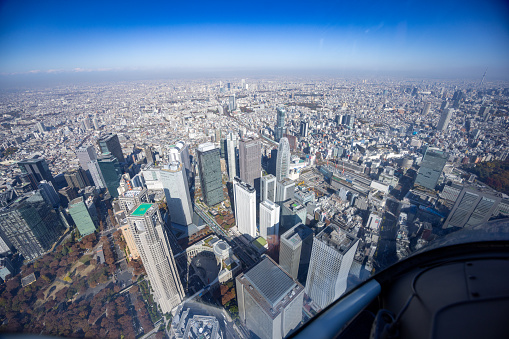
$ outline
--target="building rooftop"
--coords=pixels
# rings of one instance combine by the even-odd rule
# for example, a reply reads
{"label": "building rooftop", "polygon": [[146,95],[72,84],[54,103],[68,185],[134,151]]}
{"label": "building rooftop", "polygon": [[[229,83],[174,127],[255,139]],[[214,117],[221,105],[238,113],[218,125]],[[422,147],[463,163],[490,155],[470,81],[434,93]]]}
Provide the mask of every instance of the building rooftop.
{"label": "building rooftop", "polygon": [[316,236],[316,239],[326,243],[329,246],[333,248],[337,251],[343,254],[349,250],[356,242],[358,239],[350,234],[342,230],[338,225],[334,224],[330,224]]}
{"label": "building rooftop", "polygon": [[249,280],[254,289],[256,289],[272,307],[288,294],[296,284],[290,276],[286,273],[276,264],[271,260],[266,257],[266,258],[243,275]]}
{"label": "building rooftop", "polygon": [[140,204],[132,213],[131,216],[143,216],[153,205],[149,203],[142,203],[144,204]]}
{"label": "building rooftop", "polygon": [[281,236],[283,238],[289,242],[294,246],[298,245],[300,243],[309,236],[313,234],[313,231],[308,227],[301,223],[299,223],[286,232]]}

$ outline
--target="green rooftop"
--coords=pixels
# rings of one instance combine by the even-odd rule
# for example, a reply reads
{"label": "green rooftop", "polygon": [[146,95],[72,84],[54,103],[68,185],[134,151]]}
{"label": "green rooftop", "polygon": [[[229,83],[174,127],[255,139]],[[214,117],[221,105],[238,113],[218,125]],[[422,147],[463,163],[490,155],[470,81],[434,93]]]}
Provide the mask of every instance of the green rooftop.
{"label": "green rooftop", "polygon": [[267,243],[265,239],[263,237],[259,237],[253,241],[252,244],[259,249],[263,248]]}
{"label": "green rooftop", "polygon": [[143,216],[148,210],[152,205],[152,204],[147,203],[143,203],[142,205],[141,203],[131,215],[134,216]]}

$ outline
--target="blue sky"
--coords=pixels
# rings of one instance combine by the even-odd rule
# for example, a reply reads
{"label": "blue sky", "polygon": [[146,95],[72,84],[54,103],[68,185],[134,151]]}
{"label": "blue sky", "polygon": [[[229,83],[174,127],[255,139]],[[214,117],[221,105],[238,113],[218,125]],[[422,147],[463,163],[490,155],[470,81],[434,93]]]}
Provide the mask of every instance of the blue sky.
{"label": "blue sky", "polygon": [[41,1],[5,0],[0,2],[0,73],[50,72],[103,70],[206,69],[280,69],[390,71],[417,71],[421,72],[454,70],[479,73],[488,67],[488,72],[509,76],[509,6],[506,1],[309,1],[195,2],[147,1]]}

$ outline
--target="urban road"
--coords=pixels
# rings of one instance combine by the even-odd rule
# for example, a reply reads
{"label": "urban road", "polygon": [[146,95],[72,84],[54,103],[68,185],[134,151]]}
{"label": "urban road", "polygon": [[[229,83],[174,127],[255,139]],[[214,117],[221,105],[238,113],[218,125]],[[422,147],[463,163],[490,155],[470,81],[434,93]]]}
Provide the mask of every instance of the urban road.
{"label": "urban road", "polygon": [[245,244],[237,238],[233,238],[228,235],[220,226],[197,205],[195,203],[195,210],[200,217],[205,221],[220,238],[225,241],[231,246],[234,251],[235,255],[237,255],[247,268],[254,266],[258,261],[258,260],[252,258],[243,248]]}

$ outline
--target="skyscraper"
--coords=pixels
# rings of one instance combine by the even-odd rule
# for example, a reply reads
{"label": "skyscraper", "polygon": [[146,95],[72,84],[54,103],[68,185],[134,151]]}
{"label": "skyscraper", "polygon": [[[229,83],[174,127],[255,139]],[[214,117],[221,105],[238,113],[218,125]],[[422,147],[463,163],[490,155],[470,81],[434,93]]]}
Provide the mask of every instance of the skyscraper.
{"label": "skyscraper", "polygon": [[[78,189],[82,189],[90,185],[89,179],[87,173],[81,168],[74,168],[64,173],[64,177],[67,183],[70,187]],[[88,165],[87,163],[87,167],[88,169]]]}
{"label": "skyscraper", "polygon": [[288,177],[289,173],[290,161],[290,148],[288,140],[286,137],[282,137],[279,142],[277,154],[276,167],[276,181],[280,181]]}
{"label": "skyscraper", "polygon": [[114,198],[118,197],[118,193],[117,189],[120,185],[119,181],[120,181],[122,175],[122,171],[119,163],[116,157],[111,154],[107,153],[102,155],[97,161],[105,185],[108,190],[109,194]]}
{"label": "skyscraper", "polygon": [[146,145],[145,147],[144,145],[144,149],[146,160],[147,160],[147,164],[153,164],[155,160],[154,157],[151,146],[150,145]]}
{"label": "skyscraper", "polygon": [[102,153],[110,153],[121,163],[125,162],[125,160],[119,140],[117,134],[108,134],[101,136],[98,140],[98,144],[100,149]]}
{"label": "skyscraper", "polygon": [[419,168],[416,180],[414,185],[419,185],[427,188],[431,190],[434,190],[437,184],[448,157],[447,153],[437,150],[427,149]]}
{"label": "skyscraper", "polygon": [[278,107],[277,110],[277,120],[275,128],[275,139],[278,143],[281,138],[282,138],[285,131],[285,117],[286,113],[284,109],[282,107]]}
{"label": "skyscraper", "polygon": [[277,181],[276,186],[276,200],[275,202],[281,206],[283,202],[287,201],[289,199],[293,198],[295,189],[295,182],[288,178],[286,178],[280,181]]}
{"label": "skyscraper", "polygon": [[322,309],[326,307],[331,303],[338,298],[346,291],[347,285],[348,274],[352,265],[355,253],[359,242],[357,238],[347,233],[334,224],[330,224],[324,229],[314,238],[313,243],[305,290],[307,295]]}
{"label": "skyscraper", "polygon": [[76,152],[77,157],[79,161],[80,165],[83,170],[88,170],[88,163],[97,159],[97,155],[93,146],[89,145],[87,146],[83,146],[79,148]]}
{"label": "skyscraper", "polygon": [[150,168],[147,170],[142,171],[148,189],[162,189],[165,194],[168,210],[170,214],[171,221],[178,224],[187,226],[192,223],[193,211],[185,169],[183,165],[177,160],[162,168]]}
{"label": "skyscraper", "polygon": [[309,123],[305,121],[301,121],[300,126],[300,136],[303,137],[303,138],[308,136],[309,130]]}
{"label": "skyscraper", "polygon": [[299,223],[280,236],[280,251],[279,262],[281,267],[295,279],[302,283],[305,283],[307,277],[313,242],[313,231],[308,227],[301,223]]}
{"label": "skyscraper", "polygon": [[190,186],[194,183],[194,173],[191,163],[189,152],[189,147],[184,142],[180,141],[174,145],[170,146],[169,153],[169,162],[177,161],[181,163],[184,167],[186,171],[187,179]]}
{"label": "skyscraper", "polygon": [[226,153],[226,157],[228,165],[228,170],[229,180],[233,182],[234,178],[238,175],[237,172],[237,150],[238,142],[236,134],[232,133],[229,133],[226,140],[226,144],[227,148]]}
{"label": "skyscraper", "polygon": [[236,101],[235,94],[234,94],[229,97],[229,103],[228,107],[230,112],[235,110],[237,108],[236,103]]}
{"label": "skyscraper", "polygon": [[475,226],[487,222],[492,215],[497,211],[498,206],[502,199],[500,195],[494,192],[487,190],[482,190],[475,187],[463,187],[452,209],[442,227],[444,228],[455,227]]}
{"label": "skyscraper", "polygon": [[269,257],[264,256],[262,261],[248,271],[239,275],[236,279],[236,288],[240,321],[260,339],[279,339],[286,336],[299,325],[302,320],[302,313],[304,289],[302,285],[295,280]]}
{"label": "skyscraper", "polygon": [[29,193],[15,200],[8,206],[0,211],[0,236],[8,243],[12,244],[23,256],[25,260],[32,260],[46,253],[62,234],[65,228],[58,214],[51,205],[47,204],[39,190]]}
{"label": "skyscraper", "polygon": [[41,194],[48,205],[55,207],[56,207],[60,204],[60,200],[58,195],[52,183],[44,180],[39,183],[38,188],[39,189],[40,189]]}
{"label": "skyscraper", "polygon": [[299,223],[306,223],[307,210],[305,206],[301,204],[295,199],[292,198],[282,203],[280,225],[281,233],[285,232],[294,226]]}
{"label": "skyscraper", "polygon": [[260,186],[261,192],[260,196],[261,196],[260,200],[262,201],[267,200],[274,202],[276,201],[276,177],[270,174],[262,177]]}
{"label": "skyscraper", "polygon": [[198,158],[198,165],[202,195],[204,201],[206,205],[211,206],[221,203],[224,200],[224,196],[222,182],[222,176],[220,162],[220,150],[211,143],[205,143],[199,145],[196,151]]}
{"label": "skyscraper", "polygon": [[444,109],[443,109],[441,114],[440,119],[437,125],[437,130],[442,131],[446,130],[452,116],[453,110],[446,108]]}
{"label": "skyscraper", "polygon": [[22,174],[27,175],[30,181],[32,189],[37,189],[38,185],[40,181],[45,180],[54,183],[53,177],[45,160],[46,159],[38,158],[36,159],[28,159],[18,162],[18,165],[21,170]]}
{"label": "skyscraper", "polygon": [[105,180],[103,177],[102,173],[97,160],[93,160],[88,163],[88,169],[90,173],[95,187],[101,189],[106,187]]}
{"label": "skyscraper", "polygon": [[233,181],[234,189],[235,217],[236,225],[240,233],[246,235],[252,239],[256,238],[256,193],[254,188],[250,185],[244,182],[237,177]]}
{"label": "skyscraper", "polygon": [[169,313],[172,309],[180,304],[184,297],[184,292],[169,242],[168,235],[157,204],[142,203],[128,216],[128,220],[136,245],[154,292],[155,300],[159,305],[163,313]]}
{"label": "skyscraper", "polygon": [[422,108],[421,115],[423,116],[427,115],[429,113],[430,107],[431,106],[430,102],[426,102],[424,105],[423,110]]}
{"label": "skyscraper", "polygon": [[260,236],[273,242],[276,241],[279,234],[279,227],[280,207],[273,202],[269,200],[265,200],[260,203]]}
{"label": "skyscraper", "polygon": [[252,186],[256,189],[259,190],[260,179],[261,175],[261,142],[257,139],[241,139],[239,146],[239,158],[240,176],[241,180],[247,183]]}
{"label": "skyscraper", "polygon": [[94,233],[96,229],[98,221],[96,209],[95,205],[90,197],[86,200],[83,199],[83,197],[79,197],[69,203],[69,213],[78,229],[81,236],[85,236]]}

